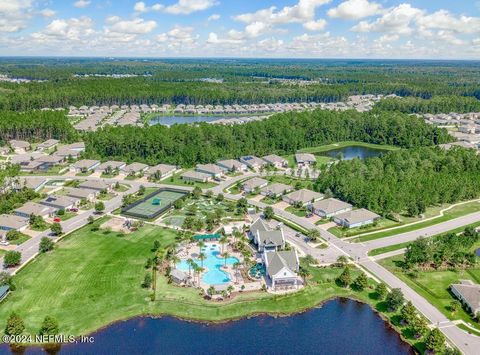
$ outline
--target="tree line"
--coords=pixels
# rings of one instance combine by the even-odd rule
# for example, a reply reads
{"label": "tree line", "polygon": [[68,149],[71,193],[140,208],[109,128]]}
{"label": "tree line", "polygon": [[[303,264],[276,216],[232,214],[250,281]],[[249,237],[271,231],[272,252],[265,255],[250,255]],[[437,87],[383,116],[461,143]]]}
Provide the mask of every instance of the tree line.
{"label": "tree line", "polygon": [[454,148],[447,151],[437,147],[422,147],[412,149],[393,151],[379,157],[364,160],[356,159],[348,161],[341,161],[322,173],[314,185],[317,190],[333,192],[335,196],[356,206],[367,208],[381,214],[386,215],[392,213],[406,213],[414,217],[424,212],[426,207],[444,203],[451,203],[480,197],[480,156],[476,154],[475,150],[459,148]]}
{"label": "tree line", "polygon": [[4,111],[0,111],[0,141],[5,145],[10,139],[26,140],[32,142],[37,142],[49,139],[57,139],[63,141],[70,141],[76,138],[77,134],[65,114],[65,111],[49,111],[34,110],[24,112]]}
{"label": "tree line", "polygon": [[391,98],[383,99],[375,105],[375,110],[379,110],[398,111],[406,113],[433,113],[446,113],[455,112],[459,113],[480,112],[480,99],[473,97],[468,97],[451,95],[449,96],[435,96],[429,99],[424,99],[416,97]]}
{"label": "tree line", "polygon": [[125,127],[105,127],[93,133],[88,133],[84,136],[87,156],[92,157],[144,162],[150,164],[162,162],[188,167],[200,163],[214,162],[224,158],[237,158],[244,155],[291,154],[302,148],[322,145],[342,141],[353,140],[371,143],[396,145],[402,147],[428,146],[448,142],[452,139],[445,130],[427,125],[424,120],[397,113],[359,113],[355,111],[335,112],[318,110],[311,112],[278,114],[267,120],[231,126],[204,124],[194,125],[174,125],[170,127],[159,125],[146,128],[129,126]]}

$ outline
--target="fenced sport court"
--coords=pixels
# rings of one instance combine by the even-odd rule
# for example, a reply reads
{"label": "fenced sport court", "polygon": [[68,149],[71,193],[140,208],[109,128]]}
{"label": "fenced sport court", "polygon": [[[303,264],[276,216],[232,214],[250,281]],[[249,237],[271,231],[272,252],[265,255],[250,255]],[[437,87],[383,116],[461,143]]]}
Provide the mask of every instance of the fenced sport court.
{"label": "fenced sport court", "polygon": [[153,219],[171,207],[172,207],[175,201],[187,195],[187,192],[181,190],[166,188],[162,188],[148,195],[142,199],[122,209],[122,213],[129,216],[146,219]]}

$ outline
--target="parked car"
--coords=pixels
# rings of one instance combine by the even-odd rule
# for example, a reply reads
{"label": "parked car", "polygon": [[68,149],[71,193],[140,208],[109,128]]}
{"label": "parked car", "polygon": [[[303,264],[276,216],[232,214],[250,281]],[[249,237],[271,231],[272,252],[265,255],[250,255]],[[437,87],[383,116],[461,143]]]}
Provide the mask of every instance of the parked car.
{"label": "parked car", "polygon": [[71,207],[70,212],[78,212],[78,208],[72,208]]}
{"label": "parked car", "polygon": [[9,244],[9,242],[7,241],[2,240],[1,242],[0,240],[0,246],[8,246]]}
{"label": "parked car", "polygon": [[60,221],[62,220],[58,217],[55,217],[53,220],[53,222],[58,223],[62,222]]}

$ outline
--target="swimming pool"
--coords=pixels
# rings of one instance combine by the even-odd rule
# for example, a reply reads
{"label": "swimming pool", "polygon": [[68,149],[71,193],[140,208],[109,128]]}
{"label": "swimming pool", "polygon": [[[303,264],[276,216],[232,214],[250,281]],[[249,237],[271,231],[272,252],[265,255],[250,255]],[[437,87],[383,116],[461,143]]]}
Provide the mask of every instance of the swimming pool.
{"label": "swimming pool", "polygon": [[[203,266],[206,270],[202,277],[202,281],[206,284],[211,285],[220,285],[228,283],[231,279],[229,274],[221,269],[225,262],[225,259],[220,256],[220,247],[217,245],[208,243],[202,248],[202,252],[206,255],[206,259],[203,262]],[[175,265],[178,269],[188,273],[190,267],[185,259]],[[236,257],[230,257],[226,259],[226,265],[233,265],[239,261]],[[192,260],[200,266],[201,265],[201,261],[197,259]]]}

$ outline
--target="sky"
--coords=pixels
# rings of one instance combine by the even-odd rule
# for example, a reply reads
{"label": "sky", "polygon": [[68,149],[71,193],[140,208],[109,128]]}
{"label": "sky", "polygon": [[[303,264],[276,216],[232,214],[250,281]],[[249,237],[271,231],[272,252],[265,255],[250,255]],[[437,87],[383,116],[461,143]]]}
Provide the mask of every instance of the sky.
{"label": "sky", "polygon": [[0,56],[76,56],[125,57],[243,57],[266,58],[362,58],[429,59],[480,59],[480,0],[228,0],[147,0],[141,1],[119,0],[0,0]]}

